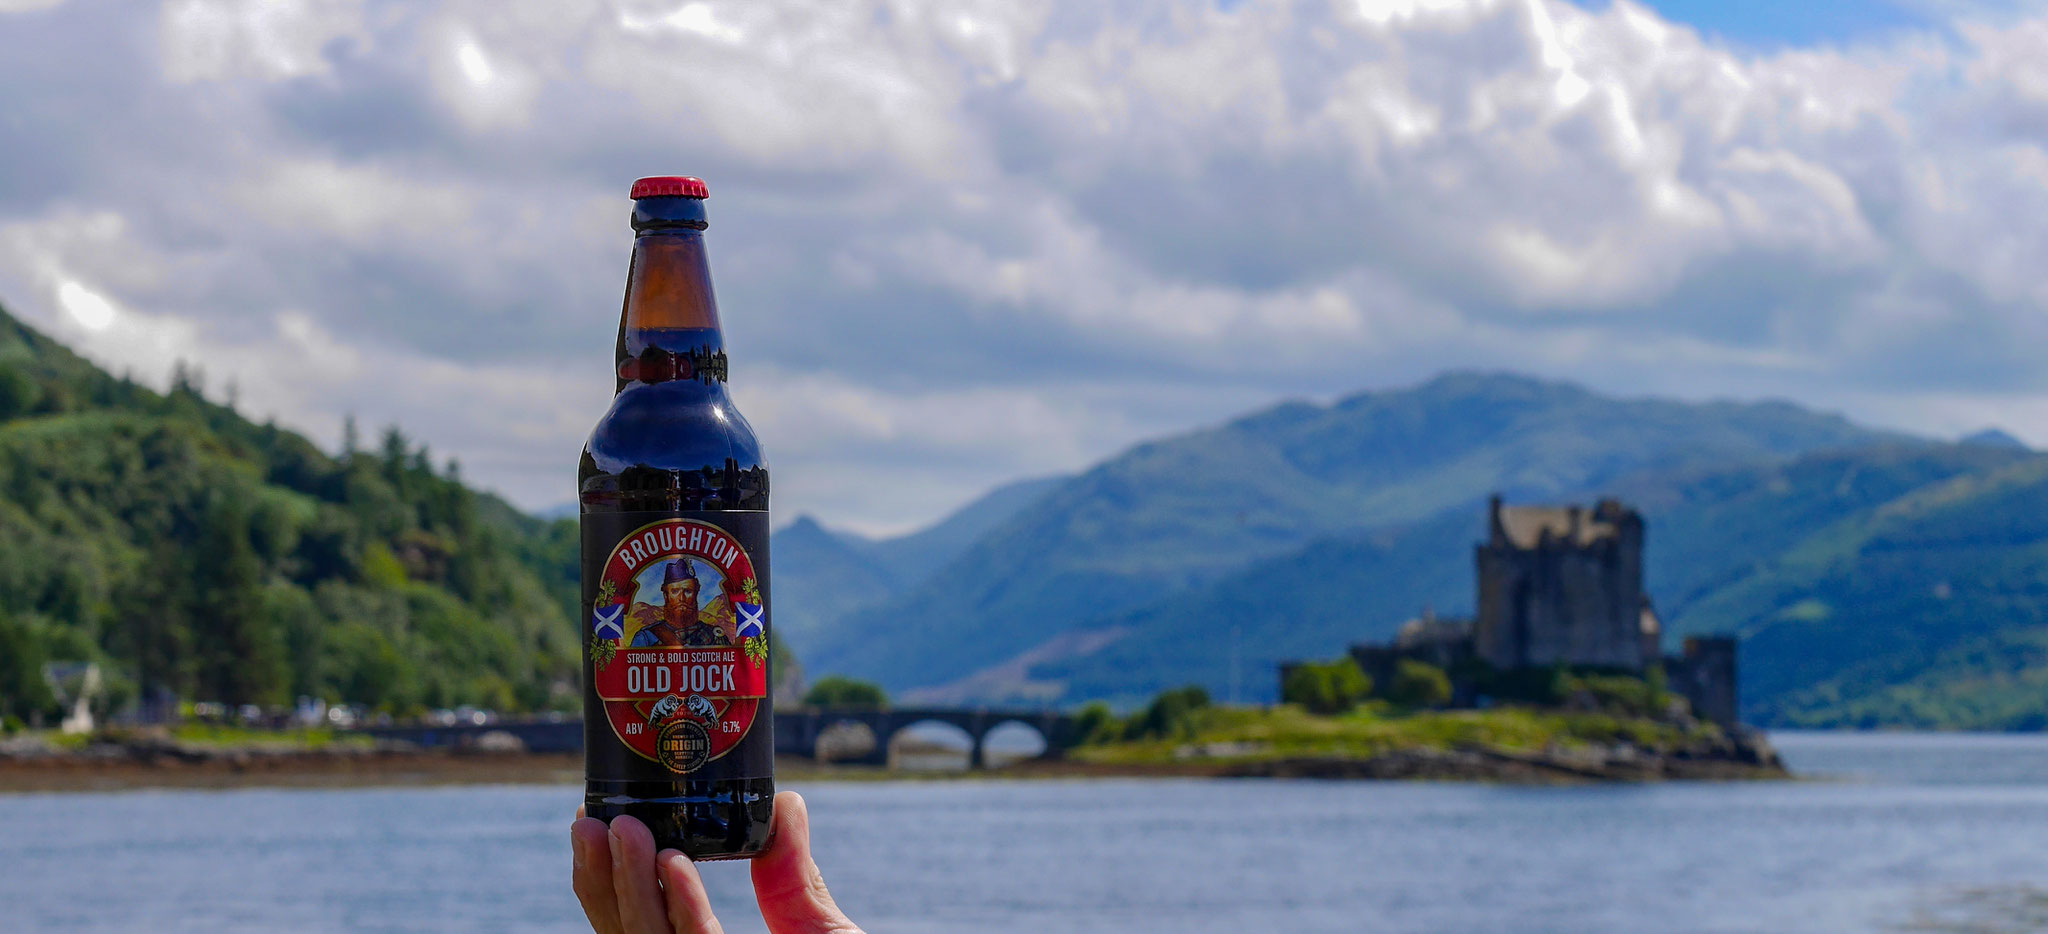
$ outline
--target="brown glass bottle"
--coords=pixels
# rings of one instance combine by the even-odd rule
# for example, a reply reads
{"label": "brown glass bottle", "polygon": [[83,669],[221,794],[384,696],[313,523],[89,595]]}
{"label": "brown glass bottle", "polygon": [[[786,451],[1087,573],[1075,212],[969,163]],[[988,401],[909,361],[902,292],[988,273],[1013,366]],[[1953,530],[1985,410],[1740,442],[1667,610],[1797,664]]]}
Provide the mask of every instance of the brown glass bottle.
{"label": "brown glass bottle", "polygon": [[726,394],[727,360],[703,244],[705,186],[693,177],[639,179],[633,187],[635,240],[616,347],[616,395],[584,446],[579,471],[584,608],[586,812],[602,820],[629,813],[651,827],[658,847],[679,849],[694,859],[746,858],[766,846],[772,817],[773,718],[768,686],[768,471],[753,431]]}

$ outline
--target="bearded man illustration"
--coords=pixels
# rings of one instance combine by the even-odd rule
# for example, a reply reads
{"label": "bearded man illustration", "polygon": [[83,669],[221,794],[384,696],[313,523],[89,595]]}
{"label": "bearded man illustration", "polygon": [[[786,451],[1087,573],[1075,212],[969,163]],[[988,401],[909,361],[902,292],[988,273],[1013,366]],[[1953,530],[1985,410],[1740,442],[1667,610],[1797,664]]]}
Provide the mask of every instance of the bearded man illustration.
{"label": "bearded man illustration", "polygon": [[654,604],[636,602],[627,617],[640,626],[631,642],[631,647],[677,646],[715,646],[732,644],[732,608],[723,593],[704,606],[699,605],[702,586],[691,561],[685,558],[669,561],[663,572],[662,603]]}

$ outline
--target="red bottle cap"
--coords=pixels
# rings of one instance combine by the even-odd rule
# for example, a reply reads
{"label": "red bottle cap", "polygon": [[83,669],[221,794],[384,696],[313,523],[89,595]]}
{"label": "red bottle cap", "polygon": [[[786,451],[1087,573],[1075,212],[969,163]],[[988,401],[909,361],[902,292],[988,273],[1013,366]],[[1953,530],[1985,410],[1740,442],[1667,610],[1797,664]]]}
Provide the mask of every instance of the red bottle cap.
{"label": "red bottle cap", "polygon": [[702,179],[689,176],[655,176],[640,178],[633,183],[630,194],[633,199],[649,197],[676,196],[701,199],[708,198],[708,188]]}

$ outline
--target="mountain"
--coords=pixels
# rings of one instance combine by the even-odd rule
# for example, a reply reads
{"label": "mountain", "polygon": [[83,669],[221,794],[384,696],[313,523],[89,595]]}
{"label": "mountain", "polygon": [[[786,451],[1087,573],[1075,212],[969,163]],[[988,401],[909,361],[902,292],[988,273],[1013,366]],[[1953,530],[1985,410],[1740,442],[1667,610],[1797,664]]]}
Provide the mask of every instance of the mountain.
{"label": "mountain", "polygon": [[[1243,575],[1323,542],[1411,534],[1403,529],[1472,523],[1487,495],[1498,490],[1514,500],[1547,499],[1602,489],[1623,477],[1779,461],[1812,451],[1880,444],[1904,439],[1783,403],[1700,403],[1604,397],[1572,385],[1501,374],[1451,374],[1413,388],[1357,395],[1326,406],[1292,402],[1216,427],[1138,446],[1058,485],[990,531],[929,579],[834,624],[808,655],[815,668],[877,679],[893,690],[924,697],[1004,698],[996,672],[1018,673],[1019,658],[1040,670],[1073,653],[1098,654],[1119,640],[1106,635],[1148,625],[1127,615],[1237,580],[1236,601],[1253,606],[1266,585]],[[1013,679],[1014,696],[1046,701],[1117,695],[1106,686],[1080,694]],[[1423,559],[1465,568],[1469,541]],[[1270,643],[1269,633],[1246,625],[1243,638],[1254,644]],[[1193,641],[1188,632],[1159,622],[1167,640]]]}
{"label": "mountain", "polygon": [[1015,481],[999,486],[931,525],[920,530],[897,537],[860,541],[856,546],[886,568],[897,580],[908,583],[921,582],[962,553],[978,539],[1067,480],[1063,475]]}
{"label": "mountain", "polygon": [[2026,450],[2028,446],[2023,441],[1998,428],[1985,428],[1959,439],[1958,443]]}
{"label": "mountain", "polygon": [[[2048,456],[2011,448],[1894,441],[1719,468],[1644,472],[1616,479],[1602,489],[1639,507],[1648,519],[1647,584],[1666,621],[1668,649],[1690,634],[1733,632],[1742,639],[1744,716],[1769,726],[2048,729]],[[1272,700],[1274,661],[1336,655],[1348,642],[1387,639],[1399,622],[1426,606],[1466,615],[1474,600],[1470,548],[1482,536],[1482,511],[1473,509],[1402,527],[1324,540],[1092,625],[1093,645],[987,669],[1006,677],[973,676],[924,694],[942,700],[990,694],[1047,701],[1100,698],[1129,703],[1190,680],[1244,700]]]}
{"label": "mountain", "polygon": [[[1814,453],[1778,462],[1619,478],[1605,490],[1640,508],[1647,520],[1646,583],[1665,620],[1669,650],[1688,634],[1734,632],[1743,638],[1742,685],[1746,717],[1768,724],[2007,728],[2048,713],[2048,667],[2040,623],[2048,610],[2048,541],[2048,456],[1960,445],[1892,443]],[[1247,701],[1274,698],[1273,662],[1287,658],[1332,656],[1350,642],[1387,639],[1400,622],[1427,606],[1458,616],[1473,611],[1471,548],[1483,535],[1483,512],[1476,510],[1394,530],[1325,541],[1106,622],[1120,636],[1097,651],[1030,665],[1019,682],[1039,693],[1130,701],[1190,680],[1227,692],[1234,648]],[[1250,580],[1264,598],[1249,612],[1239,603]]]}
{"label": "mountain", "polygon": [[1476,508],[1406,527],[1317,541],[1301,549],[1254,562],[1207,584],[1180,589],[1140,608],[1092,621],[1081,633],[1026,652],[1025,664],[1000,664],[947,684],[912,690],[913,699],[950,704],[994,700],[1056,704],[1101,699],[1120,707],[1136,706],[1163,690],[1191,683],[1203,684],[1219,700],[1268,703],[1276,698],[1276,665],[1285,660],[1336,656],[1350,643],[1390,638],[1400,623],[1427,608],[1454,614],[1470,613],[1472,599],[1470,547],[1483,529],[1483,516]]}
{"label": "mountain", "polygon": [[1022,480],[999,486],[931,525],[900,536],[872,539],[847,531],[828,529],[811,516],[803,516],[774,534],[771,543],[774,566],[775,624],[784,639],[800,654],[819,641],[831,624],[854,611],[874,605],[926,578],[966,549],[973,541],[1032,502],[1066,478],[1050,477]]}
{"label": "mountain", "polygon": [[461,483],[455,463],[442,464],[393,428],[377,448],[334,459],[294,432],[249,420],[204,396],[194,372],[180,365],[172,390],[162,394],[110,375],[0,310],[0,714],[23,718],[55,711],[39,670],[45,661],[86,660],[101,663],[115,707],[132,699],[278,704],[306,694],[400,711],[468,703],[504,710],[572,709],[578,704],[574,523],[539,521]]}
{"label": "mountain", "polygon": [[[2048,532],[2048,457],[2025,451],[1961,445],[1880,457],[1848,457],[1762,478],[1718,509],[1719,518],[1769,513],[1746,505],[1781,504],[1804,521],[1781,523],[1782,530],[1718,576],[1694,575],[1692,586],[1675,588],[1681,601],[1672,625],[1677,633],[1729,630],[1743,637],[1745,710],[1763,723],[1803,726],[1894,726],[2037,730],[2048,723]],[[1681,543],[1694,538],[1683,525],[1666,534]],[[1718,528],[1726,539],[1740,533]]]}
{"label": "mountain", "polygon": [[785,642],[805,653],[835,619],[885,599],[903,586],[896,573],[868,553],[873,544],[855,535],[829,530],[810,516],[804,516],[773,534],[770,545],[773,573],[774,624]]}
{"label": "mountain", "polygon": [[542,509],[534,513],[535,517],[543,520],[576,519],[580,513],[579,506],[574,500]]}

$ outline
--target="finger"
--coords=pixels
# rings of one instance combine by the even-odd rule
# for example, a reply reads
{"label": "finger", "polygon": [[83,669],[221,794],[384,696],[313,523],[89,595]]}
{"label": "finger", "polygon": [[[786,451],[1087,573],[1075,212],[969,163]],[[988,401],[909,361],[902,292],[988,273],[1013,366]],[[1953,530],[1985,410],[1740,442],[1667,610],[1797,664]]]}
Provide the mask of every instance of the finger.
{"label": "finger", "polygon": [[586,805],[582,804],[579,804],[576,811],[576,815],[578,819],[586,818]]}
{"label": "finger", "polygon": [[752,861],[752,875],[760,910],[772,934],[858,934],[859,930],[835,905],[811,856],[807,811],[801,796],[787,790],[777,795],[774,804],[774,823],[772,845]]}
{"label": "finger", "polygon": [[622,930],[627,934],[668,934],[666,910],[656,879],[653,861],[655,850],[652,834],[641,821],[629,816],[619,816],[612,820],[609,833],[612,862],[611,879]]}
{"label": "finger", "polygon": [[571,826],[571,840],[574,866],[573,887],[595,934],[623,934],[611,877],[611,857],[608,831],[602,821],[580,817]]}
{"label": "finger", "polygon": [[656,857],[656,865],[666,898],[669,924],[677,934],[722,934],[722,928],[715,917],[700,875],[693,863],[680,850],[662,850]]}

